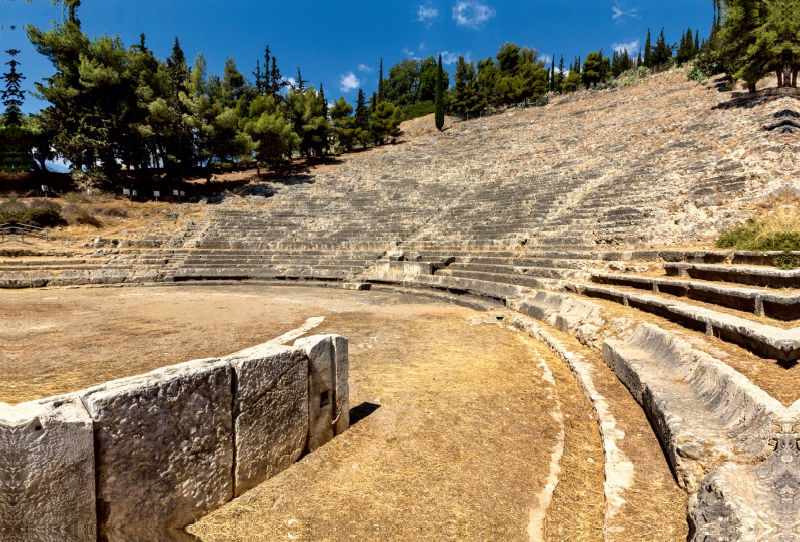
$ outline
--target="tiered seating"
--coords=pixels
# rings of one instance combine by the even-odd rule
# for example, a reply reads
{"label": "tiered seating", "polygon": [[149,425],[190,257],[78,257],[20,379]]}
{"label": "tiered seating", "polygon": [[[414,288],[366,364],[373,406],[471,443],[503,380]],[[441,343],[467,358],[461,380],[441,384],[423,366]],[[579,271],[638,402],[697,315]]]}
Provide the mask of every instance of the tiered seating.
{"label": "tiered seating", "polygon": [[[703,331],[744,347],[764,357],[790,364],[800,359],[800,327],[785,327],[800,324],[800,292],[776,289],[796,286],[800,272],[742,265],[668,262],[662,265],[666,276],[592,272],[592,284],[573,284],[572,288],[586,296],[610,300],[667,318],[688,328]],[[756,255],[732,253],[722,261],[746,261],[756,259]],[[755,321],[743,313],[750,313],[773,321]],[[738,286],[730,283],[762,286],[760,288]],[[715,259],[715,253],[710,253],[711,259]]]}
{"label": "tiered seating", "polygon": [[201,280],[244,280],[248,279],[263,280],[347,280],[363,273],[382,254],[368,251],[339,251],[334,253],[327,251],[287,251],[261,250],[257,251],[236,249],[228,250],[215,250],[197,249],[187,255],[180,267],[168,275],[168,280],[178,281]]}
{"label": "tiered seating", "polygon": [[0,260],[0,287],[9,288],[18,288],[96,284],[161,282],[165,280],[172,270],[184,260],[189,251],[184,249],[143,251],[137,250],[111,250],[92,253],[77,253],[56,258],[12,259]]}

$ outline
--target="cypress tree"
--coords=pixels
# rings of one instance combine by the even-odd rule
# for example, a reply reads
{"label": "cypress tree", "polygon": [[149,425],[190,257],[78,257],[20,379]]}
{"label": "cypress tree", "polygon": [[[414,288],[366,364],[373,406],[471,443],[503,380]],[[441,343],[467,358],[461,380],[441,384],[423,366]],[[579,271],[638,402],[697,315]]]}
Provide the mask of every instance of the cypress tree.
{"label": "cypress tree", "polygon": [[438,60],[438,68],[436,81],[435,102],[435,122],[436,126],[439,131],[443,129],[445,117],[444,88],[442,58],[440,53]]}
{"label": "cypress tree", "polygon": [[652,51],[651,36],[650,29],[648,29],[644,52],[643,65],[648,68],[652,67]]}
{"label": "cypress tree", "polygon": [[271,61],[272,65],[269,76],[270,82],[270,91],[276,103],[280,103],[282,101],[282,97],[280,93],[281,89],[286,86],[286,82],[284,82],[282,76],[278,67],[276,57],[273,55]]}
{"label": "cypress tree", "polygon": [[383,65],[383,61],[381,57],[380,63],[379,74],[378,97],[378,101],[379,103],[383,102],[385,98],[384,88]]}
{"label": "cypress tree", "polygon": [[694,56],[696,56],[699,54],[700,50],[699,30],[696,30],[695,34],[694,47]]}
{"label": "cypress tree", "polygon": [[308,81],[303,80],[302,77],[300,68],[298,66],[297,78],[296,82],[297,88],[302,92],[305,88],[305,83]]}
{"label": "cypress tree", "polygon": [[320,99],[322,103],[322,114],[323,118],[328,119],[328,103],[326,99],[324,93],[323,84],[321,81],[320,85],[320,89],[319,93]]}
{"label": "cypress tree", "polygon": [[555,88],[555,57],[556,56],[552,55],[551,67],[550,82],[550,93],[554,92]]}
{"label": "cypress tree", "polygon": [[369,112],[367,108],[365,95],[363,89],[359,89],[355,114],[355,123],[356,127],[365,130],[369,130]]}

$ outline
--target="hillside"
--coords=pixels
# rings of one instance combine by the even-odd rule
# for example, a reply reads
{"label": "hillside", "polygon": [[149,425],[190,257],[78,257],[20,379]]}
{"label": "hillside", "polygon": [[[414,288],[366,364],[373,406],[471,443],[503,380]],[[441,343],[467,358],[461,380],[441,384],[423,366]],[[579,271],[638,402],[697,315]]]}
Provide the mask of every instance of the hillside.
{"label": "hillside", "polygon": [[[219,207],[198,247],[339,246],[382,248],[467,247],[544,249],[559,248],[592,249],[707,245],[721,231],[744,220],[759,203],[784,190],[796,190],[791,134],[761,130],[774,121],[773,114],[795,101],[788,97],[751,102],[747,107],[723,107],[733,99],[731,92],[721,92],[713,81],[703,85],[686,80],[685,73],[672,71],[618,90],[579,93],[555,100],[552,105],[453,125],[443,133],[422,133],[418,127],[400,144],[342,156],[333,164],[318,167],[306,174],[267,184],[276,193],[270,198],[229,198]],[[251,187],[251,193],[263,193],[263,187]]]}

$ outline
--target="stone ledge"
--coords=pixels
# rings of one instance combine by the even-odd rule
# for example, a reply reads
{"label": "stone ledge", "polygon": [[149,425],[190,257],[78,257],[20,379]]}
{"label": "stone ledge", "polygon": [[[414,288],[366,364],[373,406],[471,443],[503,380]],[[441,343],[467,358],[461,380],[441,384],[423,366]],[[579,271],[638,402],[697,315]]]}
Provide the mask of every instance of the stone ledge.
{"label": "stone ledge", "polygon": [[687,304],[660,298],[652,295],[624,292],[608,287],[589,285],[580,285],[575,287],[581,294],[592,297],[607,299],[670,319],[688,328],[715,335],[722,339],[744,347],[763,357],[787,363],[800,360],[800,333],[797,329],[787,330],[750,321],[742,318]]}
{"label": "stone ledge", "polygon": [[594,282],[603,284],[627,286],[640,289],[703,301],[784,321],[800,320],[800,294],[784,294],[742,287],[685,280],[664,279],[655,277],[598,273],[594,273],[592,277]]}
{"label": "stone ledge", "polygon": [[800,288],[800,270],[786,271],[772,268],[760,267],[714,265],[696,264],[675,264],[669,263],[663,265],[668,276],[690,277],[697,279],[722,282],[730,282],[754,286],[761,286],[773,288]]}

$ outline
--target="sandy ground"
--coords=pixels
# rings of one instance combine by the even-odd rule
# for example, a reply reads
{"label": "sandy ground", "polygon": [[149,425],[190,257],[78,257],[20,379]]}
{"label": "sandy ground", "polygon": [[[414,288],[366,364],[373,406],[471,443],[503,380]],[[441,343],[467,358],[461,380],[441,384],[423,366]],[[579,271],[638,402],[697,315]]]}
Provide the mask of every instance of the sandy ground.
{"label": "sandy ground", "polygon": [[[277,476],[189,527],[189,531],[205,542],[257,540],[530,540],[554,449],[563,438],[564,448],[558,485],[540,527],[546,541],[603,541],[604,495],[604,457],[596,418],[566,365],[535,340],[504,325],[499,312],[482,313],[446,303],[388,292],[345,292],[340,290],[242,285],[0,291],[0,401],[14,403],[70,391],[194,358],[221,355],[266,341],[302,325],[309,316],[325,316],[325,322],[310,333],[338,333],[350,338],[351,430]],[[582,350],[595,367],[598,390],[607,396],[625,436],[622,446],[635,465],[635,480],[626,505],[614,520],[615,540],[685,540],[685,495],[676,487],[657,440],[639,407],[593,351]],[[571,349],[582,349],[572,338],[561,336]],[[544,365],[552,372],[554,383],[545,381]]]}
{"label": "sandy ground", "polygon": [[[191,526],[189,531],[205,541],[284,540],[453,540],[500,541],[529,540],[528,525],[550,470],[550,457],[561,430],[554,417],[554,392],[544,380],[540,360],[557,363],[549,352],[517,331],[506,329],[491,315],[432,303],[416,306],[390,303],[369,311],[332,315],[320,329],[343,334],[351,339],[351,403],[359,413],[373,412],[344,434],[274,478]],[[549,530],[577,534],[572,540],[601,540],[603,465],[601,445],[596,423],[573,381],[561,371],[562,378],[571,387],[563,394],[569,404],[565,411],[579,417],[577,430],[569,432],[567,456],[581,471],[567,474],[577,482],[563,487],[575,489],[557,504],[570,509],[569,516],[548,522]],[[591,505],[572,505],[588,496]]]}

